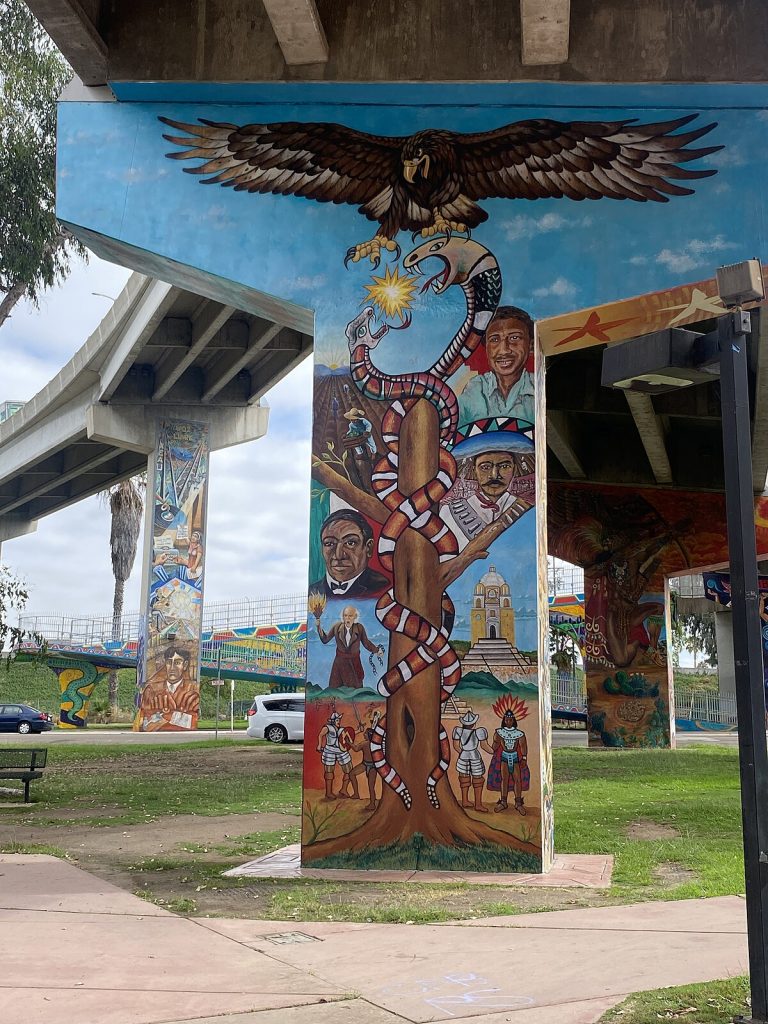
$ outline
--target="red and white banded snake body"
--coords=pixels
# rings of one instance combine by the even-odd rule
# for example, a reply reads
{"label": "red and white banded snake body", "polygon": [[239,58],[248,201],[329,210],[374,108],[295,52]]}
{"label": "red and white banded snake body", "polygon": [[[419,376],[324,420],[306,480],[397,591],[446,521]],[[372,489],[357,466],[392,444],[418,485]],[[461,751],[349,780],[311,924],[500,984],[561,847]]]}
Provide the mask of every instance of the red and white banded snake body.
{"label": "red and white banded snake body", "polygon": [[[424,286],[439,295],[455,284],[463,289],[467,307],[465,319],[439,359],[426,371],[394,375],[383,374],[371,361],[370,353],[390,329],[385,323],[373,333],[374,309],[367,307],[347,325],[346,334],[350,350],[350,371],[357,388],[370,399],[391,401],[381,422],[382,437],[388,452],[375,465],[371,485],[389,513],[379,535],[378,554],[383,566],[391,573],[397,540],[406,529],[413,528],[432,543],[442,564],[458,554],[457,538],[433,510],[456,481],[456,463],[450,452],[458,426],[459,409],[456,395],[446,381],[482,341],[489,322],[501,299],[501,274],[495,257],[479,243],[460,237],[443,237],[422,244],[406,256],[402,264],[407,271],[421,273],[421,263],[435,257],[443,266]],[[454,607],[447,593],[443,593],[442,620],[438,626],[397,601],[392,587],[377,601],[376,616],[389,632],[403,633],[418,645],[389,669],[377,684],[380,692],[388,698],[436,661],[439,665],[441,682],[440,704],[449,698],[461,679],[461,665],[448,640]],[[439,464],[436,475],[408,496],[398,488],[399,440],[402,422],[410,408],[421,398],[431,403],[438,411],[440,436]],[[377,771],[410,810],[413,798],[406,784],[386,756],[386,716],[382,716],[372,731],[371,751]],[[450,743],[442,724],[439,733],[439,760],[427,779],[427,793],[432,807],[440,808],[436,788],[450,764]]]}

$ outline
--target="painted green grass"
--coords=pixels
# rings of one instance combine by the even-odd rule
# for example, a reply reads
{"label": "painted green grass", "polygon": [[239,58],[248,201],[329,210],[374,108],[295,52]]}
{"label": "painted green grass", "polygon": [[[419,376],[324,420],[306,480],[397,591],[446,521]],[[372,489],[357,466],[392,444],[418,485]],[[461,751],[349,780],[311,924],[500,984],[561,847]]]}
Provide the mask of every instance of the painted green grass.
{"label": "painted green grass", "polygon": [[606,1012],[600,1019],[599,1024],[657,1024],[660,1020],[675,1021],[686,1021],[690,1024],[724,1024],[739,1015],[749,1018],[749,986],[746,976],[732,979],[638,993],[634,994],[617,1006]]}

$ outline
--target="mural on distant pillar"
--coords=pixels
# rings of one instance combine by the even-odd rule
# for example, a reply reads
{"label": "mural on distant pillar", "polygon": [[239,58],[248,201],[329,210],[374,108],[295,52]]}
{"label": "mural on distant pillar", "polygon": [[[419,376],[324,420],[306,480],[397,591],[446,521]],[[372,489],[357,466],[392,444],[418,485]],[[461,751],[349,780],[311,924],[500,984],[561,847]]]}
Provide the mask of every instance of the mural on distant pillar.
{"label": "mural on distant pillar", "polygon": [[[759,596],[759,611],[761,623],[761,629],[763,656],[763,677],[766,707],[768,710],[768,576],[758,576]],[[704,595],[706,599],[727,607],[731,606],[731,588],[730,573],[716,572],[704,573],[703,579]]]}
{"label": "mural on distant pillar", "polygon": [[[468,134],[433,128],[394,138],[337,124],[284,122],[238,126],[202,119],[196,124],[162,118],[174,130],[172,159],[202,161],[184,169],[240,191],[286,194],[356,207],[379,226],[370,240],[346,246],[345,265],[360,274],[357,302],[346,312],[345,338],[318,317],[315,328],[315,381],[309,608],[316,627],[310,628],[305,743],[303,861],[324,866],[547,870],[552,859],[552,810],[547,659],[537,657],[547,630],[545,474],[543,375],[530,315],[502,294],[502,264],[514,265],[513,232],[469,238],[490,216],[477,202],[489,199],[624,199],[661,202],[693,192],[683,184],[715,172],[685,165],[720,148],[689,149],[712,125],[681,131],[696,115],[650,124],[535,119]],[[364,271],[368,260],[375,270],[384,256],[392,262],[380,276]],[[484,619],[470,628],[471,613],[479,596]],[[493,570],[476,567],[493,544]],[[402,252],[400,232],[421,233]]]}
{"label": "mural on distant pillar", "polygon": [[[671,739],[672,686],[665,625],[665,579],[691,568],[728,561],[724,499],[720,494],[654,490],[629,490],[621,487],[551,483],[548,516],[550,552],[585,569],[585,650],[590,744],[600,746],[669,746]],[[768,552],[768,500],[756,499],[756,531],[758,551]]]}
{"label": "mural on distant pillar", "polygon": [[199,715],[199,647],[202,619],[207,481],[209,450],[207,425],[170,419],[160,424],[155,460],[152,541],[148,555],[151,560],[149,571],[148,613],[144,621],[139,653],[137,708],[133,729],[143,731],[175,731],[196,728]]}
{"label": "mural on distant pillar", "polygon": [[57,675],[60,688],[60,703],[59,726],[63,728],[84,728],[87,724],[90,700],[97,684],[105,679],[109,671],[109,666],[95,665],[88,661],[79,659],[48,657],[45,662]]}

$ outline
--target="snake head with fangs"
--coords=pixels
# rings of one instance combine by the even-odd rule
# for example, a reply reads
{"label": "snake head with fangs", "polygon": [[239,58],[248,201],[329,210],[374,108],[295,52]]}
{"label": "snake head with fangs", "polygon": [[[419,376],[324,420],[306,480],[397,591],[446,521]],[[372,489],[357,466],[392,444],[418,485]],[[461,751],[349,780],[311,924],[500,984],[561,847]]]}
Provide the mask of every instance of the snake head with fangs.
{"label": "snake head with fangs", "polygon": [[350,352],[354,352],[358,346],[364,346],[369,349],[373,349],[391,328],[384,322],[378,330],[373,331],[372,326],[375,316],[374,309],[370,306],[366,306],[357,316],[348,323],[345,332]]}
{"label": "snake head with fangs", "polygon": [[433,257],[442,262],[442,270],[428,278],[423,287],[422,293],[431,287],[436,294],[441,294],[452,285],[466,285],[477,275],[492,268],[497,269],[496,259],[484,246],[473,240],[454,236],[447,236],[425,242],[409,253],[403,260],[403,267],[410,273],[423,273],[422,264]]}

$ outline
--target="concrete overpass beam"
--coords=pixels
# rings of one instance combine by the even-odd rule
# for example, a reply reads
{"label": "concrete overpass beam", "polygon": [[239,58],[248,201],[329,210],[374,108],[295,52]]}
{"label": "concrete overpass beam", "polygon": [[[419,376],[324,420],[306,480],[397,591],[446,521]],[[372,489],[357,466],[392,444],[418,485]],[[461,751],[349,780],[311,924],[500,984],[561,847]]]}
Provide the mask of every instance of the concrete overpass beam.
{"label": "concrete overpass beam", "polygon": [[549,411],[547,415],[547,444],[572,479],[586,479],[587,474],[577,454],[570,438],[570,432],[567,420],[567,414],[555,411]]}
{"label": "concrete overpass beam", "polygon": [[33,533],[37,528],[37,521],[11,515],[0,515],[0,551],[3,542]]}
{"label": "concrete overpass beam", "polygon": [[654,410],[652,398],[648,395],[639,392],[625,391],[626,399],[631,411],[656,482],[660,484],[671,484],[673,480],[672,471],[667,452],[665,438],[660,419]]}
{"label": "concrete overpass beam", "polygon": [[232,316],[235,311],[235,307],[222,305],[208,300],[202,306],[192,325],[192,339],[187,353],[164,372],[160,371],[156,376],[155,389],[152,398],[153,402],[158,402],[165,397],[187,368],[191,366],[197,357]]}
{"label": "concrete overpass beam", "polygon": [[263,0],[265,7],[287,65],[302,65],[327,62],[328,58],[328,45],[315,0]]}
{"label": "concrete overpass beam", "polygon": [[254,405],[240,408],[209,406],[186,406],[94,404],[86,411],[87,436],[93,441],[149,455],[155,450],[157,425],[161,420],[182,418],[205,424],[209,427],[210,450],[217,450],[260,438],[267,433],[269,408]]}
{"label": "concrete overpass beam", "polygon": [[28,0],[27,5],[51,37],[66,56],[73,69],[86,86],[104,85],[107,80],[107,47],[96,27],[100,5],[99,0],[89,0],[82,4],[75,0]]}
{"label": "concrete overpass beam", "polygon": [[247,347],[243,351],[227,356],[223,356],[215,362],[206,378],[201,401],[205,403],[209,402],[243,369],[255,361],[261,351],[279,334],[282,329],[281,325],[273,323],[266,325],[264,321],[258,321],[251,325]]}
{"label": "concrete overpass beam", "polygon": [[569,54],[570,0],[520,0],[522,52],[521,61],[523,65],[545,65],[567,63]]}

